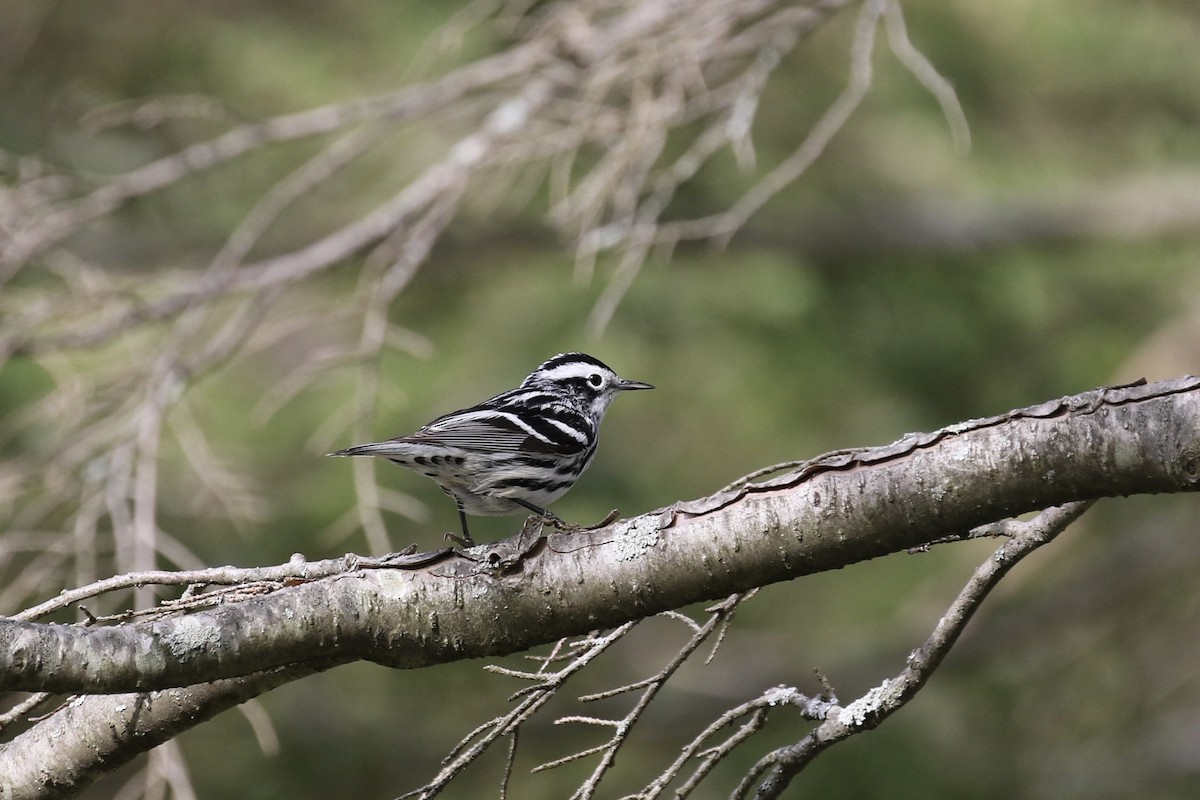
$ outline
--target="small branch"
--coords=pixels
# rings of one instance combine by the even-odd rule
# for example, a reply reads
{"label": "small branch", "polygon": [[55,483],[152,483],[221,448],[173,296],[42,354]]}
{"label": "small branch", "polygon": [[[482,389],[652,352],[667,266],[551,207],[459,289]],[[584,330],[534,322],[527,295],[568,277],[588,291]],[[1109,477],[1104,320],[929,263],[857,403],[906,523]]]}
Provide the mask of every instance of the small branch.
{"label": "small branch", "polygon": [[172,186],[192,174],[210,169],[272,144],[323,135],[363,121],[385,120],[392,126],[448,107],[469,93],[529,73],[545,62],[551,50],[550,42],[533,40],[506,52],[474,62],[434,82],[404,88],[397,91],[285,115],[231,130],[211,140],[202,142],[110,180],[92,192],[45,217],[0,248],[0,282],[29,259],[52,246],[83,225],[107,215],[129,201]]}
{"label": "small branch", "polygon": [[[688,796],[722,759],[728,756],[736,747],[761,729],[772,709],[790,706],[797,707],[806,719],[821,720],[837,707],[836,697],[830,692],[813,699],[790,687],[779,686],[768,690],[758,697],[724,712],[681,749],[680,756],[664,771],[635,796],[636,800],[653,800],[661,795],[670,783],[677,779],[690,761],[699,756],[701,762],[689,777],[675,792],[676,799]],[[705,748],[705,744],[719,732],[744,717],[750,717],[725,739],[718,744]]]}
{"label": "small branch", "polygon": [[898,0],[890,0],[885,10],[884,18],[889,46],[894,55],[939,103],[949,126],[955,150],[964,155],[970,148],[971,142],[969,125],[964,111],[952,85],[912,43],[908,36],[902,8]]}
{"label": "small branch", "polygon": [[765,756],[749,771],[733,797],[746,797],[751,785],[764,775],[754,796],[763,800],[780,797],[793,778],[819,754],[838,742],[875,727],[906,704],[931,677],[989,593],[1014,566],[1031,553],[1051,541],[1089,508],[1092,502],[1076,502],[1047,510],[1028,522],[1008,521],[1010,540],[1001,545],[990,558],[979,566],[925,643],[911,654],[905,670],[829,716],[799,742],[773,751]]}
{"label": "small branch", "polygon": [[416,553],[411,550],[378,558],[371,558],[349,554],[342,558],[310,562],[298,553],[286,564],[267,567],[243,568],[228,566],[185,571],[151,570],[116,576],[74,589],[61,592],[58,596],[12,616],[16,621],[31,621],[97,596],[120,590],[147,586],[240,585],[259,583],[272,583],[280,585],[292,580],[309,581],[362,569],[383,568],[417,568],[449,555],[451,551],[446,549],[429,553]]}
{"label": "small branch", "polygon": [[[587,800],[595,794],[601,780],[614,763],[617,753],[658,692],[704,641],[716,631],[723,631],[727,620],[744,599],[742,595],[733,595],[710,609],[710,617],[704,625],[699,626],[689,618],[686,623],[694,633],[672,658],[656,673],[648,678],[606,691],[585,695],[579,698],[583,702],[599,700],[641,689],[642,693],[628,713],[619,720],[600,719],[593,717],[575,715],[558,718],[556,724],[571,722],[611,727],[614,731],[607,742],[537,766],[532,772],[539,772],[567,764],[597,753],[603,754],[592,773],[572,796],[572,800]],[[664,616],[677,619],[679,614],[672,612]]]}
{"label": "small branch", "polygon": [[874,49],[877,25],[890,0],[867,0],[860,11],[850,52],[850,78],[845,88],[792,154],[772,170],[725,212],[708,217],[663,225],[658,237],[667,243],[689,239],[707,239],[725,243],[768,201],[806,172],[858,108],[870,89],[873,71],[871,61]]}
{"label": "small branch", "polygon": [[[511,767],[517,734],[521,726],[555,695],[564,683],[604,652],[607,648],[626,635],[637,624],[630,622],[601,637],[589,637],[584,650],[558,671],[542,675],[540,685],[521,691],[526,696],[514,709],[479,726],[460,742],[451,752],[439,773],[427,784],[401,795],[397,800],[412,798],[426,800],[435,796],[459,774],[484,753],[496,740],[505,735],[512,736],[508,762]],[[486,669],[504,674],[512,672],[489,665]],[[482,732],[482,737],[470,744]]]}
{"label": "small branch", "polygon": [[38,707],[54,696],[49,693],[37,692],[18,702],[0,715],[0,733],[11,724],[27,717]]}

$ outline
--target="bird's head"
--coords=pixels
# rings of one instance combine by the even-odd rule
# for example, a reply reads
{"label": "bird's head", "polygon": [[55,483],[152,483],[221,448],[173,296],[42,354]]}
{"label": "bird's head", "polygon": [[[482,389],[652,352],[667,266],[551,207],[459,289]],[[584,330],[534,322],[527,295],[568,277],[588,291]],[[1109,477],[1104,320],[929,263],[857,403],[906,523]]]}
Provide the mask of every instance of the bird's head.
{"label": "bird's head", "polygon": [[557,355],[544,362],[522,382],[523,387],[548,389],[573,398],[585,409],[598,419],[602,416],[615,396],[622,391],[655,388],[647,383],[621,378],[608,366],[594,357],[583,353],[572,352]]}

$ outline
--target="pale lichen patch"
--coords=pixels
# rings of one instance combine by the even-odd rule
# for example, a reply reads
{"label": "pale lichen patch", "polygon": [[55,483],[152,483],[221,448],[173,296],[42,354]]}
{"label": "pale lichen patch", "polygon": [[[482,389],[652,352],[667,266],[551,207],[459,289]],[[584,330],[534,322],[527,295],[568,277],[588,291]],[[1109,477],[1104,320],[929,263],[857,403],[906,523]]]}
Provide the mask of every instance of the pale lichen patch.
{"label": "pale lichen patch", "polygon": [[219,646],[221,634],[217,626],[206,620],[192,615],[176,618],[161,637],[161,641],[175,659],[182,660],[197,653]]}
{"label": "pale lichen patch", "polygon": [[861,726],[867,719],[877,713],[888,699],[891,691],[891,684],[889,680],[885,680],[880,685],[869,690],[861,697],[844,707],[841,711],[838,718],[839,723],[851,727]]}
{"label": "pale lichen patch", "polygon": [[659,532],[660,528],[657,519],[648,515],[631,520],[621,525],[614,543],[618,549],[618,558],[623,561],[631,561],[639,558],[659,543]]}

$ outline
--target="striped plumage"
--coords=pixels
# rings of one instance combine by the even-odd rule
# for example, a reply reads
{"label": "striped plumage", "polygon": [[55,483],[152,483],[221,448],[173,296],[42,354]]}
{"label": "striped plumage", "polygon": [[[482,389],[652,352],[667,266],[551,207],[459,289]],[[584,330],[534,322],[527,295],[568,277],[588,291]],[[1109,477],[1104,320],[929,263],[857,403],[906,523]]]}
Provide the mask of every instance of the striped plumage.
{"label": "striped plumage", "polygon": [[556,355],[539,366],[516,388],[493,397],[477,405],[439,417],[412,434],[385,441],[354,446],[331,454],[337,456],[377,455],[430,477],[457,503],[465,543],[472,544],[465,515],[506,515],[531,511],[557,522],[557,518],[544,508],[567,492],[590,463],[596,450],[599,426],[613,398],[621,391],[654,388],[649,384],[623,379],[595,357],[575,352]]}

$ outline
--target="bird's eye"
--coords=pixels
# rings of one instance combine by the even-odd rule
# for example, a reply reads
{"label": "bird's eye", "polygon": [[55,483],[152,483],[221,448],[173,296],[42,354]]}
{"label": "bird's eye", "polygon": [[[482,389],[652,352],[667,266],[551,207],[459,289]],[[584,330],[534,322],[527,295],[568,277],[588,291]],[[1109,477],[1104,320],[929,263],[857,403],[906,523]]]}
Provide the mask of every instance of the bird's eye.
{"label": "bird's eye", "polygon": [[593,373],[587,378],[588,382],[592,387],[597,388],[601,387],[603,383],[603,377],[597,373]]}

